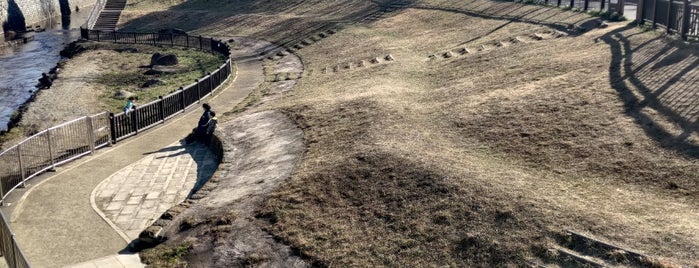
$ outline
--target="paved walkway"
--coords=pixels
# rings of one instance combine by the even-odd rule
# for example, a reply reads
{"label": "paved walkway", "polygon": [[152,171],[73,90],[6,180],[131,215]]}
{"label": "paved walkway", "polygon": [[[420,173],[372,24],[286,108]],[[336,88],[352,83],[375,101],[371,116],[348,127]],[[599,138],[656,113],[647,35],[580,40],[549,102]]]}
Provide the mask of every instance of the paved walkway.
{"label": "paved walkway", "polygon": [[[83,267],[143,267],[121,259],[137,257],[114,254],[123,253],[139,227],[143,226],[167,204],[173,195],[177,200],[193,189],[185,184],[187,179],[204,178],[208,168],[199,168],[210,165],[208,160],[198,160],[200,149],[193,147],[180,147],[177,142],[187,134],[196,123],[201,112],[201,107],[189,111],[183,116],[167,121],[162,125],[121,142],[111,148],[100,150],[93,155],[61,167],[54,173],[47,173],[29,182],[29,189],[20,199],[12,204],[10,221],[20,246],[33,267],[60,267],[78,264]],[[261,63],[258,59],[260,51],[249,47],[232,51],[237,67],[237,77],[229,86],[207,101],[217,110],[226,111],[231,109],[264,81]],[[182,182],[184,191],[174,192],[174,185],[180,184],[180,178],[186,178]],[[134,182],[139,175],[141,180],[148,179],[148,186]],[[176,161],[177,165],[174,169],[166,163]],[[124,186],[113,186],[123,179]],[[192,170],[196,164],[197,168],[196,177]],[[194,160],[187,161],[186,154]],[[93,206],[99,207],[97,214]],[[94,191],[95,200],[91,202]],[[127,207],[134,204],[137,208]]]}
{"label": "paved walkway", "polygon": [[139,161],[120,170],[102,182],[93,192],[91,199],[96,210],[113,225],[117,231],[125,240],[130,241],[138,238],[139,233],[156,220],[168,209],[181,202],[199,189],[214,173],[218,165],[217,156],[200,143],[183,146],[179,142],[152,153]]}
{"label": "paved walkway", "polygon": [[114,255],[101,258],[70,266],[72,268],[141,268],[146,266],[140,262],[139,254],[122,254],[118,255]]}

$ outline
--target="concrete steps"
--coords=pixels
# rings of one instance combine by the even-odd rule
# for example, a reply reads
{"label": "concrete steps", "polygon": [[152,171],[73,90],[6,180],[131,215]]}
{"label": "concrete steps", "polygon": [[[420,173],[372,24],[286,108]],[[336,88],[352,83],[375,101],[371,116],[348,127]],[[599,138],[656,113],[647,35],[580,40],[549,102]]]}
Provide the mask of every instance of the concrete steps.
{"label": "concrete steps", "polygon": [[627,267],[662,267],[658,265],[662,263],[672,264],[668,261],[662,262],[658,259],[626,248],[620,247],[585,234],[566,229],[565,236],[561,238],[558,245],[549,245],[548,252],[541,262],[532,260],[531,267],[547,268],[570,267],[618,268]]}
{"label": "concrete steps", "polygon": [[104,9],[101,11],[99,16],[93,28],[94,30],[111,31],[115,30],[120,16],[122,11],[126,5],[126,0],[108,0],[105,5]]}

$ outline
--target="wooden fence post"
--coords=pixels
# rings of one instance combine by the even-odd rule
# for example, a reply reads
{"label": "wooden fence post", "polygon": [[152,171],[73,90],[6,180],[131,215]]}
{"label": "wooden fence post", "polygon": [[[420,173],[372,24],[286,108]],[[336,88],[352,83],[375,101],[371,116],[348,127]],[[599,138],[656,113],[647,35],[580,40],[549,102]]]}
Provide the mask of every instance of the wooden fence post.
{"label": "wooden fence post", "polygon": [[182,113],[186,112],[185,111],[186,105],[184,92],[184,88],[182,87],[179,88],[180,94],[180,100]]}
{"label": "wooden fence post", "polygon": [[689,0],[684,0],[683,3],[683,7],[682,24],[680,30],[680,34],[682,39],[686,41],[688,37],[687,36],[689,31],[690,25],[690,9]]}
{"label": "wooden fence post", "polygon": [[668,1],[665,26],[666,26],[666,31],[668,34],[671,33],[671,28],[670,23],[672,20],[672,0],[668,0]]}
{"label": "wooden fence post", "polygon": [[584,5],[583,7],[584,11],[587,11],[589,6],[589,0],[584,0]]}
{"label": "wooden fence post", "polygon": [[644,13],[645,5],[645,1],[647,0],[638,0],[637,7],[636,18],[637,24],[641,25],[644,23],[645,19],[645,11]]}
{"label": "wooden fence post", "polygon": [[117,139],[116,134],[116,126],[115,117],[114,113],[109,112],[110,130],[110,132],[112,144],[115,144]]}
{"label": "wooden fence post", "polygon": [[186,37],[186,47],[189,48],[189,35],[185,35]]}
{"label": "wooden fence post", "polygon": [[652,17],[652,27],[654,30],[657,26],[657,8],[657,4],[658,0],[653,0],[654,6],[653,4]]}
{"label": "wooden fence post", "polygon": [[162,96],[158,96],[159,100],[158,106],[159,106],[160,119],[163,124],[165,121],[165,116],[164,105],[163,103],[164,101]]}
{"label": "wooden fence post", "polygon": [[100,40],[100,32],[98,29],[96,32],[97,38],[98,43]]}
{"label": "wooden fence post", "polygon": [[134,104],[133,109],[134,110],[129,113],[131,118],[131,123],[133,130],[137,136],[138,132],[138,129],[137,114],[138,111],[136,106]]}
{"label": "wooden fence post", "polygon": [[625,15],[624,14],[624,12],[625,0],[618,0],[618,4],[617,2],[618,7],[618,11],[617,13],[621,16]]}
{"label": "wooden fence post", "polygon": [[212,78],[211,72],[208,73],[209,79],[208,78],[209,90],[210,88],[209,92],[213,92],[214,90],[213,84],[212,82],[213,76]]}
{"label": "wooden fence post", "polygon": [[197,38],[199,38],[199,49],[201,50],[203,48],[202,39],[201,35]]}
{"label": "wooden fence post", "polygon": [[137,35],[134,31],[133,34],[134,44],[138,43],[137,39]]}
{"label": "wooden fence post", "polygon": [[574,8],[574,1],[576,0],[570,0],[570,7],[571,9]]}
{"label": "wooden fence post", "polygon": [[200,83],[199,79],[195,79],[197,91],[198,103],[202,102],[201,101],[202,95],[201,97]]}
{"label": "wooden fence post", "polygon": [[172,33],[170,33],[170,39],[171,43],[170,41],[172,47],[174,47],[174,34]]}
{"label": "wooden fence post", "polygon": [[117,34],[116,30],[113,30],[113,35],[114,43],[118,43]]}

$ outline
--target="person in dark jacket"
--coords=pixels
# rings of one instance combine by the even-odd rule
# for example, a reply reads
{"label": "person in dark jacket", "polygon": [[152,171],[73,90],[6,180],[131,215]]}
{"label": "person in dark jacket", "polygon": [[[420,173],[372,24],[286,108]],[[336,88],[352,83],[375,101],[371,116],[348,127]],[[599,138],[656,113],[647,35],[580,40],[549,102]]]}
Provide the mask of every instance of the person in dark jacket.
{"label": "person in dark jacket", "polygon": [[202,140],[206,134],[208,124],[211,118],[211,106],[207,103],[205,103],[201,106],[204,110],[198,122],[197,126],[190,135],[185,138],[186,143],[189,144],[197,140]]}

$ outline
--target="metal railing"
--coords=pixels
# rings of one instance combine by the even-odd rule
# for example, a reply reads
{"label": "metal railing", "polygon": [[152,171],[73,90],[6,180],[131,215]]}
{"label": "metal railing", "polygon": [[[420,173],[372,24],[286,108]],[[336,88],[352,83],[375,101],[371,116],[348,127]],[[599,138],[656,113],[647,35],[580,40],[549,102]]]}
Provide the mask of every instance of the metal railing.
{"label": "metal railing", "polygon": [[96,2],[91,11],[85,23],[84,23],[82,28],[91,29],[93,28],[99,17],[99,15],[104,7],[106,3],[106,0],[96,0]]}
{"label": "metal railing", "polygon": [[[10,192],[25,185],[27,181],[48,170],[52,170],[57,166],[91,153],[100,148],[137,134],[183,112],[210,94],[224,82],[231,74],[230,46],[221,41],[209,38],[170,34],[105,32],[81,28],[81,35],[84,39],[107,42],[138,44],[179,46],[197,49],[226,56],[226,61],[214,71],[185,87],[180,88],[169,95],[161,96],[156,100],[138,107],[132,111],[115,114],[104,112],[96,115],[82,117],[42,131],[0,153],[0,206]],[[10,267],[31,267],[19,248],[5,216],[0,211],[0,252],[5,258]]]}
{"label": "metal railing", "polygon": [[0,172],[0,193],[2,197],[0,205],[8,194],[18,187],[24,186],[28,180],[48,170],[52,170],[57,166],[93,152],[97,149],[109,144],[109,137],[107,112],[95,115],[82,117],[42,131],[0,153],[0,164],[2,168]]}
{"label": "metal railing", "polygon": [[7,223],[8,222],[4,215],[0,212],[0,250],[2,250],[3,255],[9,267],[24,268],[29,268],[30,266],[25,256],[22,251],[17,244],[15,239],[14,234],[11,229]]}
{"label": "metal railing", "polygon": [[585,11],[597,10],[602,11],[616,12],[623,16],[623,9],[624,1],[620,0],[615,1],[613,4],[611,0],[522,0],[525,2],[529,2],[537,4],[549,6],[553,6],[565,8],[577,9]]}

